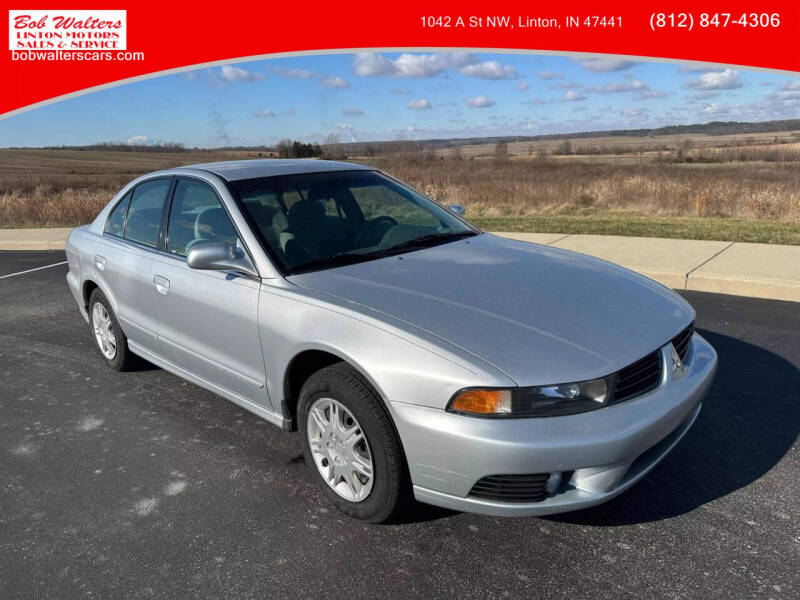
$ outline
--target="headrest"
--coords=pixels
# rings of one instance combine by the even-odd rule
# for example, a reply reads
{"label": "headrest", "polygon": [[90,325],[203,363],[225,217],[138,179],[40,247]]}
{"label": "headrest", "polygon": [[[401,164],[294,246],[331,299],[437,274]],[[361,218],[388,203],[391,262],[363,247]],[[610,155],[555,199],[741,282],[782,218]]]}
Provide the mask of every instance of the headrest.
{"label": "headrest", "polygon": [[318,183],[309,188],[307,195],[307,199],[310,200],[325,201],[336,196],[340,189],[333,187],[327,183]]}
{"label": "headrest", "polygon": [[325,209],[321,202],[317,200],[308,199],[299,201],[292,205],[289,210],[288,217],[290,227],[293,228],[299,226],[320,222],[324,220],[325,213]]}
{"label": "headrest", "polygon": [[205,210],[199,214],[195,222],[195,238],[210,239],[225,238],[232,239],[236,239],[236,234],[224,209],[220,207],[213,207]]}
{"label": "headrest", "polygon": [[272,217],[272,225],[275,230],[279,232],[285,231],[288,227],[288,218],[282,211],[278,210]]}

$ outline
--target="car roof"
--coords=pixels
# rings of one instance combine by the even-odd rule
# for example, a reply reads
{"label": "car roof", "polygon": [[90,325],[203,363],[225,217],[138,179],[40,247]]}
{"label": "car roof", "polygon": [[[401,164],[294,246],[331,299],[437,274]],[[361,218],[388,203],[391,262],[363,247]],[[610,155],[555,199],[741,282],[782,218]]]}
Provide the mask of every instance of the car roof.
{"label": "car roof", "polygon": [[370,170],[371,168],[359,164],[342,162],[312,159],[253,159],[203,163],[180,167],[175,170],[188,169],[197,169],[210,172],[230,181],[284,175],[351,170]]}

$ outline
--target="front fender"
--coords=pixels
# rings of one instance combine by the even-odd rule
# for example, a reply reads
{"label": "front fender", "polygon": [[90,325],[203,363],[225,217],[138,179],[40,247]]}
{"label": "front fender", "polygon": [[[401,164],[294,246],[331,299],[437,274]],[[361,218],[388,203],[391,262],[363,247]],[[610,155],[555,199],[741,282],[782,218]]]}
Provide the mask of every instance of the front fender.
{"label": "front fender", "polygon": [[461,388],[475,386],[513,386],[514,382],[497,369],[458,347],[406,324],[393,323],[392,319],[351,303],[298,288],[285,282],[280,286],[264,284],[259,309],[259,324],[267,371],[267,388],[274,410],[279,410],[285,398],[285,377],[293,359],[306,350],[321,350],[342,358],[363,374],[385,401],[392,401],[443,409],[452,395]]}

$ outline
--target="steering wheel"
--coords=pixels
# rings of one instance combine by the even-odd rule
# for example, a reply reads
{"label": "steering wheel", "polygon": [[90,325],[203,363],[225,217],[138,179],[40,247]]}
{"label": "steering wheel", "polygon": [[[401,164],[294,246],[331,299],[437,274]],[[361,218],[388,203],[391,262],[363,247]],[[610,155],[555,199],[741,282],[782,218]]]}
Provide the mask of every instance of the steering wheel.
{"label": "steering wheel", "polygon": [[372,232],[379,223],[388,223],[392,226],[398,225],[397,220],[390,216],[382,215],[371,220],[357,237],[354,244],[356,248],[362,247],[362,243],[367,236],[367,234]]}

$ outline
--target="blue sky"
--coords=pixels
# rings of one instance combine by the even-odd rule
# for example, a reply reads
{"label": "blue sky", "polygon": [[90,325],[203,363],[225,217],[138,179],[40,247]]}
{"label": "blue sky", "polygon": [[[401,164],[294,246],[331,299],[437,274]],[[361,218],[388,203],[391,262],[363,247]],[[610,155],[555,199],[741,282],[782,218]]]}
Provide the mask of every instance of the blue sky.
{"label": "blue sky", "polygon": [[315,55],[226,64],[132,83],[70,99],[0,120],[0,147],[87,144],[106,141],[136,143],[178,142],[188,146],[270,145],[284,138],[321,142],[333,134],[343,141],[356,141],[558,133],[605,129],[652,127],[722,120],[754,121],[800,117],[800,78],[775,73],[686,65],[631,61],[609,57],[565,57],[522,54],[412,52]]}

